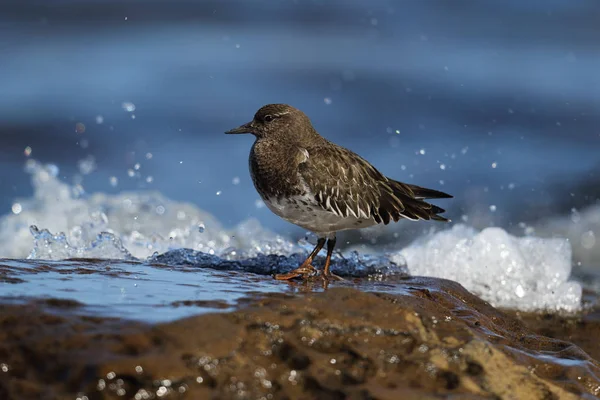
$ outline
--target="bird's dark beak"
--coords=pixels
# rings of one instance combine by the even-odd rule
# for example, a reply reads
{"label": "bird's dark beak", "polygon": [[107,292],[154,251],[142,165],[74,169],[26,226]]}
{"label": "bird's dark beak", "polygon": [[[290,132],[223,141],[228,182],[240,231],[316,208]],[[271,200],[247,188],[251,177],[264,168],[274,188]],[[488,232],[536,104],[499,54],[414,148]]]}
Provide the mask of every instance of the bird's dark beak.
{"label": "bird's dark beak", "polygon": [[236,128],[226,131],[225,134],[239,134],[252,133],[253,131],[252,122],[250,122]]}

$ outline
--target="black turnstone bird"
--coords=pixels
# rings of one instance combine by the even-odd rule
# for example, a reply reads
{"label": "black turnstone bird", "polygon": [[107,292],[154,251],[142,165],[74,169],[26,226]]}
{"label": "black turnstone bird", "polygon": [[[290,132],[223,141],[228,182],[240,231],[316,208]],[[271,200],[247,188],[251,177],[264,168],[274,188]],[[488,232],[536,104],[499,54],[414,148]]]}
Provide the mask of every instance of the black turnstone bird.
{"label": "black turnstone bird", "polygon": [[358,155],[325,139],[314,129],[310,120],[302,111],[285,104],[272,104],[264,106],[257,111],[252,121],[224,133],[231,134],[251,133],[257,138],[250,151],[249,166],[253,182],[262,199],[272,212],[290,222],[315,233],[318,238],[315,248],[301,266],[290,273],[276,275],[275,279],[288,280],[301,276],[305,278],[315,275],[318,271],[311,263],[327,241],[327,254],[322,275],[323,279],[338,278],[330,272],[331,257],[336,241],[336,232],[343,230],[362,228],[378,224],[385,224],[402,219],[449,221],[440,215],[444,210],[425,201],[426,199],[449,198],[453,197],[442,192],[400,182],[387,177]]}

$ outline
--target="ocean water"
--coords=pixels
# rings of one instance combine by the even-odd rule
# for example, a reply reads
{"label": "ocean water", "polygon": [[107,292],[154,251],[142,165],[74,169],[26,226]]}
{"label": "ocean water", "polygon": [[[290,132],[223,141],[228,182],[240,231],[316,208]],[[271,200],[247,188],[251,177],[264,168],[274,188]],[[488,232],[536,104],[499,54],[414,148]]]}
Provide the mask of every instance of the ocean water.
{"label": "ocean water", "polygon": [[[50,3],[28,0],[0,6],[0,201],[0,258],[106,257],[138,260],[186,248],[231,260],[241,260],[273,253],[288,257],[308,249],[307,233],[269,213],[254,190],[246,165],[252,137],[222,135],[224,131],[245,122],[265,103],[286,102],[307,112],[322,135],[361,154],[392,178],[450,192],[455,199],[440,201],[454,225],[403,222],[392,226],[342,234],[339,243],[350,274],[371,262],[391,262],[404,272],[454,278],[499,306],[577,310],[581,287],[569,274],[586,273],[586,286],[600,288],[600,120],[599,29],[600,6],[594,2],[540,1],[506,1],[496,5],[469,1],[446,2],[338,1],[243,2],[63,1]],[[364,258],[352,264],[352,250]]]}

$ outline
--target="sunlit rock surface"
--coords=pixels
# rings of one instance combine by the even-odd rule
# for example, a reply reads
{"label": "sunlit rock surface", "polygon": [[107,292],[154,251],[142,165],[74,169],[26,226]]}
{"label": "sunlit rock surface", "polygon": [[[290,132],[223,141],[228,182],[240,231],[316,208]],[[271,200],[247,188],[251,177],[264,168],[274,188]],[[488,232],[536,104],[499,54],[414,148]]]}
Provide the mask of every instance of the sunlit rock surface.
{"label": "sunlit rock surface", "polygon": [[2,304],[0,340],[0,393],[3,398],[82,398],[105,399],[128,398],[213,398],[236,399],[277,398],[344,398],[419,399],[452,396],[456,398],[557,399],[594,398],[600,391],[600,365],[574,344],[537,335],[515,319],[503,314],[453,282],[431,278],[406,278],[403,282],[404,291],[398,294],[362,292],[351,288],[336,288],[321,292],[295,296],[281,294],[255,295],[239,302],[237,311],[198,316],[158,325],[82,316],[79,303],[65,300],[39,300],[23,304]]}

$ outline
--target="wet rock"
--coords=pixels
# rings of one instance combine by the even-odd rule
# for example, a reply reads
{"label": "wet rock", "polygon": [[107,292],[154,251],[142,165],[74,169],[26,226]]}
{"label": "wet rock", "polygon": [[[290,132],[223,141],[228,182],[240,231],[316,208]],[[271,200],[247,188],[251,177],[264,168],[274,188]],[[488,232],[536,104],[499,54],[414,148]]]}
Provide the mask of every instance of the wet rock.
{"label": "wet rock", "polygon": [[573,343],[537,335],[517,319],[495,309],[454,282],[430,278],[407,278],[404,292],[398,295],[362,292],[352,288],[333,288],[321,293],[307,293],[301,296],[265,295],[245,300],[238,311],[192,317],[166,324],[155,325],[78,315],[76,305],[57,302],[0,305],[0,396],[4,399],[42,398],[141,399],[150,398],[297,399],[428,399],[443,396],[465,399],[559,399],[594,398],[600,391],[600,365]]}
{"label": "wet rock", "polygon": [[584,312],[572,315],[568,314],[542,313],[529,313],[510,311],[507,312],[520,320],[530,329],[537,334],[571,342],[576,344],[594,359],[600,360],[600,347],[597,340],[600,336],[600,302],[597,294],[593,293],[587,293],[587,300],[588,305]]}

